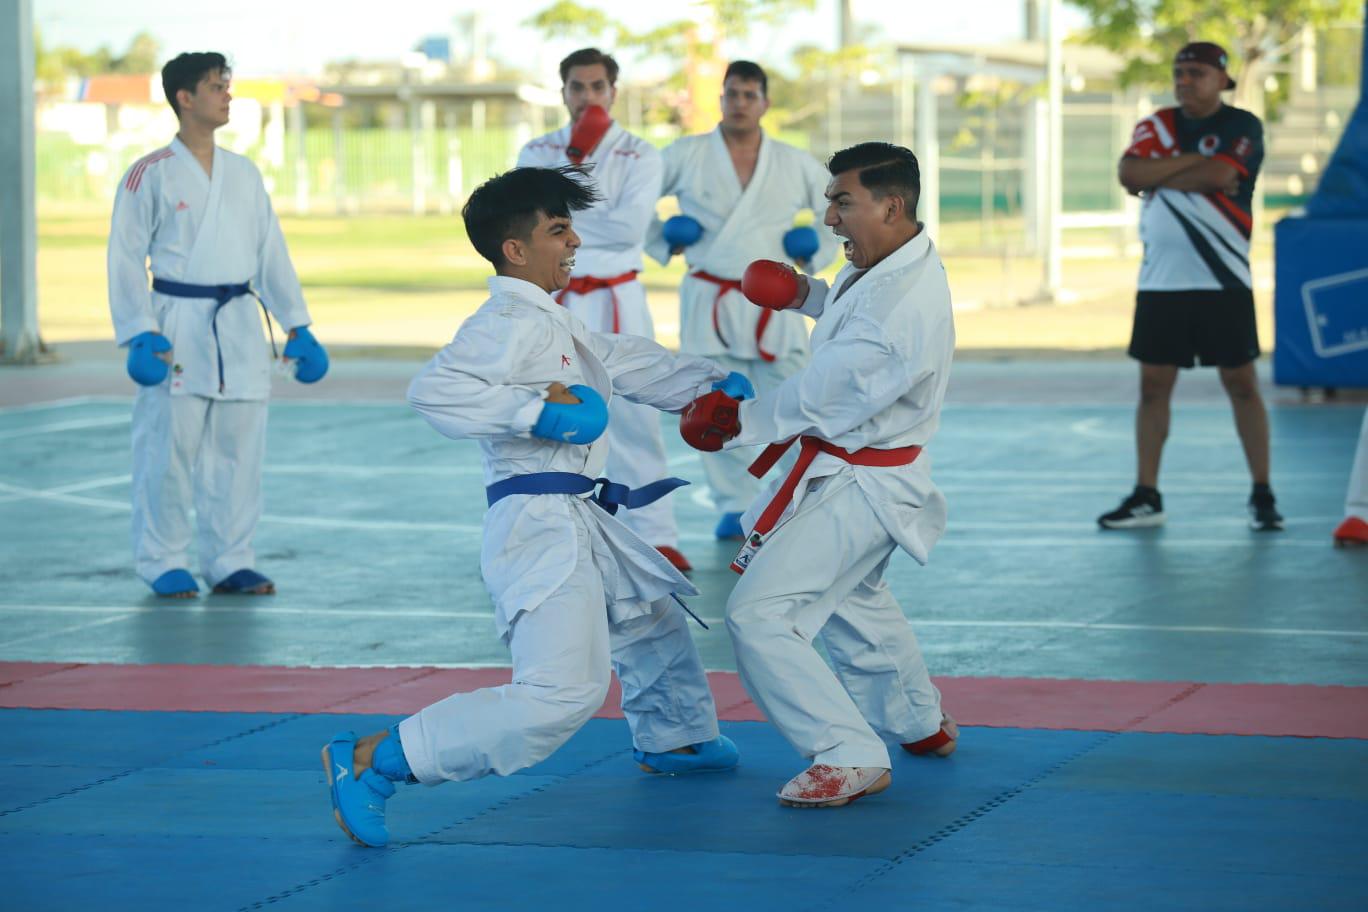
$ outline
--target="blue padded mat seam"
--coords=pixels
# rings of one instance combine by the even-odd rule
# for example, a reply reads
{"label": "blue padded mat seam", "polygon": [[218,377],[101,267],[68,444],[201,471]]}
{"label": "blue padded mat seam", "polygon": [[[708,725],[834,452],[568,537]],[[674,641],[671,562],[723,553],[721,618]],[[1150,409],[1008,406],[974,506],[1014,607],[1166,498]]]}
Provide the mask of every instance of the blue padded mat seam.
{"label": "blue padded mat seam", "polygon": [[[145,770],[161,768],[154,762],[133,767],[114,774],[17,807],[0,811],[0,817],[32,809],[126,777]],[[233,740],[249,736],[299,718],[300,714],[291,714],[215,740],[208,743],[174,753],[164,759],[168,760],[185,753],[210,749]]]}
{"label": "blue padded mat seam", "polygon": [[386,852],[400,851],[408,847],[433,844],[448,845],[460,843],[428,842],[430,838],[505,808],[514,803],[542,792],[621,754],[621,748],[616,748],[609,753],[586,763],[578,768],[520,794],[509,796],[484,809],[421,835],[414,839],[391,843],[388,850],[357,850],[360,854],[354,863],[349,863],[328,874],[307,881],[240,908],[237,912],[247,912],[260,909],[359,869],[374,860],[385,856]]}
{"label": "blue padded mat seam", "polygon": [[1046,779],[1073,762],[1103,746],[1118,737],[1118,733],[1103,733],[1093,742],[1021,783],[1002,792],[896,855],[886,863],[852,885],[808,908],[812,909],[849,908],[851,894],[893,871],[906,860],[947,839]]}

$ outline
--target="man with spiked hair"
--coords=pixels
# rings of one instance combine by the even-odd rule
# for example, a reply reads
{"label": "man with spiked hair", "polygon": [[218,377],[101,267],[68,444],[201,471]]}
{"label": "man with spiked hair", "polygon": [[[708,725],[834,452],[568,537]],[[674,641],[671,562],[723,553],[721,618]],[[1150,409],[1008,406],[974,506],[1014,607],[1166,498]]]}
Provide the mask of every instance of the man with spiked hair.
{"label": "man with spiked hair", "polygon": [[708,682],[677,598],[698,592],[657,550],[636,535],[614,515],[655,501],[683,482],[668,478],[635,490],[602,478],[611,401],[617,394],[659,409],[677,411],[703,393],[722,388],[740,399],[753,395],[746,382],[699,357],[678,356],[640,336],[592,333],[551,295],[570,280],[580,242],[571,219],[598,199],[586,174],[573,165],[554,169],[519,168],[489,180],[472,194],[462,213],[470,240],[495,269],[488,299],[411,383],[408,400],[443,436],[479,441],[488,487],[481,569],[495,608],[495,626],[512,654],[512,684],[448,696],[389,729],[358,739],[350,731],[336,737],[323,751],[336,820],[353,839],[370,847],[387,844],[384,803],[404,780],[429,784],[516,773],[553,753],[599,709],[608,693],[611,668],[619,675],[624,713],[632,730],[637,762],[648,772],[685,773],[734,767],[737,748],[720,733]]}

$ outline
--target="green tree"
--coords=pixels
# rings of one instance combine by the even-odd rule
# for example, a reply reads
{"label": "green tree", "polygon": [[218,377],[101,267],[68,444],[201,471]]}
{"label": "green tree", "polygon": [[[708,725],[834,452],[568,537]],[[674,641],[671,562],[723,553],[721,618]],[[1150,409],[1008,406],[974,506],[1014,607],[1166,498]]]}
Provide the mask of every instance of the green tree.
{"label": "green tree", "polygon": [[1223,45],[1232,56],[1230,71],[1237,81],[1236,104],[1262,108],[1263,83],[1272,65],[1285,57],[1304,26],[1319,30],[1328,26],[1357,20],[1362,14],[1364,0],[1068,0],[1087,14],[1091,23],[1087,38],[1117,52],[1128,61],[1122,73],[1122,83],[1168,82],[1173,54],[1189,40],[1208,40]]}

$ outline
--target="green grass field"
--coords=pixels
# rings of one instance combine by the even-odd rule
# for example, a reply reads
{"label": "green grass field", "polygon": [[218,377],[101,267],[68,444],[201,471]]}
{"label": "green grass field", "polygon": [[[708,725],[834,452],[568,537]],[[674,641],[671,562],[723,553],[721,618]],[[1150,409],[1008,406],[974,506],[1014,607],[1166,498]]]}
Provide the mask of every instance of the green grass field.
{"label": "green grass field", "polygon": [[[470,246],[458,216],[367,215],[284,217],[281,222],[321,339],[332,345],[404,346],[435,350],[447,341],[461,321],[484,299],[488,266]],[[1072,297],[1065,306],[1015,307],[1040,287],[1040,261],[1003,253],[945,257],[957,310],[956,320],[960,349],[1116,349],[1126,345],[1138,259],[1125,255],[1065,260],[1064,279]],[[105,274],[107,215],[39,214],[39,313],[45,342],[112,339]],[[681,258],[665,268],[648,260],[643,274],[660,342],[677,345],[677,286],[684,272]],[[1262,337],[1271,345],[1271,231],[1267,226],[1256,235],[1254,266]],[[980,241],[981,229],[976,221],[943,224],[941,246],[966,250]],[[1069,242],[1106,245],[1113,237],[1105,231],[1084,238],[1070,235]],[[1012,225],[999,223],[1007,237]]]}

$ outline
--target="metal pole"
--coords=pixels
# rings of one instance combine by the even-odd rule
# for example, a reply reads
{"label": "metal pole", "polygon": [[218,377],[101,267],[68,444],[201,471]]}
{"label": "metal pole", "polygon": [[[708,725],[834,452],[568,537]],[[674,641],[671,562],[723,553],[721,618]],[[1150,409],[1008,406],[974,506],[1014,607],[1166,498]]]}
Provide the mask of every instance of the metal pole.
{"label": "metal pole", "polygon": [[1062,243],[1060,217],[1062,210],[1062,164],[1063,148],[1062,125],[1063,104],[1062,65],[1062,26],[1059,0],[1048,0],[1046,29],[1047,45],[1048,144],[1047,181],[1048,192],[1044,208],[1044,275],[1040,298],[1048,304],[1058,300],[1061,285],[1061,249]]}
{"label": "metal pole", "polygon": [[33,79],[34,67],[32,0],[0,0],[0,110],[14,111],[15,115],[0,132],[0,360],[10,363],[36,363],[42,351],[37,322],[34,109]]}
{"label": "metal pole", "polygon": [[937,100],[934,91],[934,74],[918,68],[916,75],[917,96],[915,104],[916,132],[915,154],[918,160],[922,185],[919,203],[919,218],[933,242],[940,244],[939,227],[940,177],[939,160]]}

